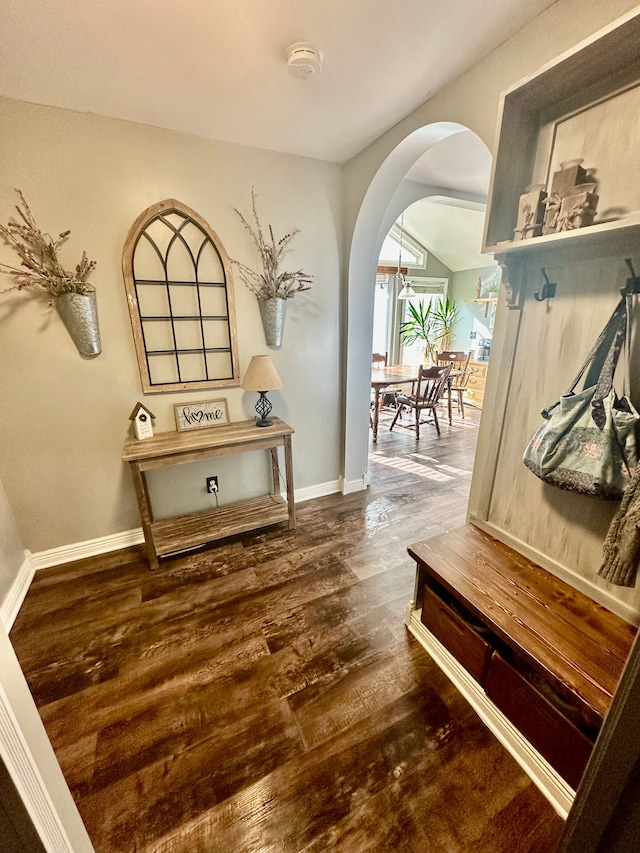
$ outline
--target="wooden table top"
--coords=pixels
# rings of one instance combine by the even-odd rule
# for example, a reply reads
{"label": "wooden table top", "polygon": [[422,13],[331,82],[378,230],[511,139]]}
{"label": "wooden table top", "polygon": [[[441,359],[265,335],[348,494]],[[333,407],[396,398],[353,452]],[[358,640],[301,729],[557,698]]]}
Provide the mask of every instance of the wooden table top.
{"label": "wooden table top", "polygon": [[253,441],[261,441],[275,437],[293,434],[295,430],[277,417],[272,417],[273,425],[266,427],[257,427],[255,419],[227,424],[220,426],[180,431],[160,432],[150,438],[144,439],[129,438],[125,441],[122,459],[127,462],[183,453],[216,447],[237,445]]}
{"label": "wooden table top", "polygon": [[404,365],[387,366],[383,369],[373,369],[371,376],[371,385],[381,387],[385,385],[396,383],[400,381],[411,381],[417,379],[418,368],[414,366]]}

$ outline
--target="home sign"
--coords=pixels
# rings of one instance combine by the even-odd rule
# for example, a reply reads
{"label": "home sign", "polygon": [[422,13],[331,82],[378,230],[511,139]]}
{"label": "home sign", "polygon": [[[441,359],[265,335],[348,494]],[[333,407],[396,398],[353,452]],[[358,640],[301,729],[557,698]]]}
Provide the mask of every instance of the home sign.
{"label": "home sign", "polygon": [[207,428],[222,425],[229,423],[227,399],[217,400],[174,405],[176,424],[178,431]]}

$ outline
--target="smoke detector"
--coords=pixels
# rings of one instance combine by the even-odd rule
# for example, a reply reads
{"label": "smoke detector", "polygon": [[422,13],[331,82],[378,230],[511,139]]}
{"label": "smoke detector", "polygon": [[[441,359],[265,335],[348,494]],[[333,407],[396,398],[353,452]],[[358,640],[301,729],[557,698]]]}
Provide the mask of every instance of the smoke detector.
{"label": "smoke detector", "polygon": [[315,49],[310,43],[299,42],[290,46],[287,51],[287,56],[289,72],[295,77],[305,79],[320,74],[322,67],[322,57],[319,51]]}

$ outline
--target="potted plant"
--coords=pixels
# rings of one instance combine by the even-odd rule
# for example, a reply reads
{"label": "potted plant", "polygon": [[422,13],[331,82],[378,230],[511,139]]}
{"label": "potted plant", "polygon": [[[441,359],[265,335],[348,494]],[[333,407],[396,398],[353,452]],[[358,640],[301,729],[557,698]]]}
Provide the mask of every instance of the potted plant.
{"label": "potted plant", "polygon": [[448,297],[444,296],[435,301],[425,302],[421,300],[416,303],[412,302],[407,303],[409,319],[401,323],[400,331],[401,341],[409,345],[422,341],[424,350],[424,362],[435,362],[437,352],[450,350],[454,334],[454,328],[459,316],[459,309],[455,302]]}
{"label": "potted plant", "polygon": [[446,295],[438,299],[432,309],[432,313],[437,332],[437,351],[441,352],[451,350],[455,334],[455,325],[459,319],[460,313],[458,305]]}
{"label": "potted plant", "polygon": [[55,307],[82,356],[94,357],[100,354],[101,350],[97,315],[95,288],[86,281],[97,264],[84,253],[73,271],[66,270],[59,261],[58,250],[69,235],[69,231],[61,232],[56,239],[39,229],[28,204],[21,191],[17,189],[21,204],[15,205],[20,220],[10,219],[7,226],[0,224],[0,235],[17,253],[21,260],[20,269],[0,262],[0,271],[13,278],[14,286],[0,291],[0,295],[23,291],[43,293],[48,295],[50,305]]}
{"label": "potted plant", "polygon": [[301,270],[287,271],[281,269],[282,259],[299,229],[295,229],[276,241],[271,224],[268,228],[269,236],[265,236],[257,212],[255,191],[252,187],[252,211],[254,226],[249,222],[238,209],[234,208],[241,221],[251,236],[260,256],[261,269],[256,271],[236,260],[231,261],[238,269],[241,278],[257,297],[268,347],[281,348],[286,302],[297,294],[310,289],[312,277]]}

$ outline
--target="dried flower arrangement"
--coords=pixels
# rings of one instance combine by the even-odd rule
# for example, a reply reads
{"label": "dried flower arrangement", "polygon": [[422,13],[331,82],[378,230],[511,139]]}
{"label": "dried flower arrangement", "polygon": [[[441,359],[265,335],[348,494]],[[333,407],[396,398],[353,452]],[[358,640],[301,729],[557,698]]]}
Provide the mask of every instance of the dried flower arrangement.
{"label": "dried flower arrangement", "polygon": [[13,286],[0,292],[0,295],[29,288],[33,288],[47,292],[52,306],[56,299],[65,294],[86,294],[92,292],[94,287],[86,282],[97,263],[89,259],[84,251],[81,259],[74,271],[68,271],[63,268],[58,258],[58,250],[69,235],[70,231],[61,232],[56,240],[39,229],[28,204],[21,191],[16,189],[22,203],[15,206],[21,221],[10,219],[7,226],[0,224],[0,234],[8,244],[12,246],[21,259],[21,268],[16,268],[0,262],[0,271],[12,277],[15,282]]}
{"label": "dried flower arrangement", "polygon": [[312,282],[312,277],[301,270],[291,272],[281,271],[280,266],[283,256],[288,249],[292,240],[300,229],[295,229],[276,242],[271,225],[269,225],[269,239],[265,238],[256,208],[256,195],[252,187],[252,210],[255,227],[251,225],[238,209],[233,208],[252,238],[262,260],[262,272],[256,272],[239,261],[233,260],[233,264],[238,267],[240,277],[259,299],[263,300],[276,298],[291,299],[298,293],[309,290]]}

